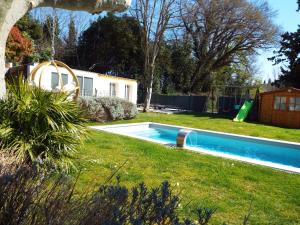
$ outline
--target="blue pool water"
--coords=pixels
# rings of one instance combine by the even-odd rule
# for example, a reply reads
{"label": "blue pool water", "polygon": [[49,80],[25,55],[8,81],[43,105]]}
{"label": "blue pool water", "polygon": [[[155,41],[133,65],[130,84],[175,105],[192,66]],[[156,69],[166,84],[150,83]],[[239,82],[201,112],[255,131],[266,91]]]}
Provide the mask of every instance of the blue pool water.
{"label": "blue pool water", "polygon": [[[203,150],[230,155],[272,163],[298,168],[300,168],[300,145],[294,145],[277,142],[267,141],[259,139],[253,139],[228,135],[201,131],[192,131],[187,137],[186,142],[186,146],[195,149]],[[147,127],[142,129],[126,129],[126,134],[170,144],[176,144],[176,138],[180,128],[151,124]]]}
{"label": "blue pool water", "polygon": [[176,140],[179,129],[173,129],[160,127],[154,126],[150,126],[150,127],[144,130],[133,131],[129,131],[130,134],[134,134],[133,135],[160,141],[165,142],[169,144],[176,144]]}

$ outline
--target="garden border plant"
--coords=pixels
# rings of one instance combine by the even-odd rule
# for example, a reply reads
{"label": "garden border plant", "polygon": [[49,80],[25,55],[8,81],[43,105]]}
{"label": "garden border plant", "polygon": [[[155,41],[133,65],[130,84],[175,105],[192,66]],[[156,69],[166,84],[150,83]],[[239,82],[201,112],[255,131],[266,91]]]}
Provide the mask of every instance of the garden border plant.
{"label": "garden border plant", "polygon": [[118,120],[124,120],[131,119],[137,116],[138,111],[136,105],[126,100],[120,98],[112,97],[83,97],[79,99],[79,104],[85,115],[85,117],[91,121],[98,122],[102,122]]}
{"label": "garden border plant", "polygon": [[[181,219],[178,214],[178,209],[180,205],[179,197],[175,194],[173,194],[171,185],[167,182],[163,182],[159,187],[149,189],[142,183],[134,187],[130,190],[120,185],[119,178],[115,185],[111,184],[100,185],[96,191],[78,195],[75,190],[76,180],[72,181],[69,176],[62,175],[58,176],[54,173],[50,173],[43,169],[38,171],[35,166],[21,166],[10,171],[7,167],[5,173],[0,165],[0,225],[28,225],[26,224],[37,225],[99,225],[111,224],[118,225],[129,224],[136,225],[149,224],[147,225],[158,224],[189,225],[205,225],[209,223],[216,210],[208,208],[202,207],[195,210],[195,219]],[[248,217],[245,217],[243,224],[247,224]]]}
{"label": "garden border plant", "polygon": [[68,169],[72,164],[71,158],[83,143],[87,132],[85,121],[82,117],[82,113],[76,102],[69,100],[69,95],[61,92],[57,93],[47,91],[30,85],[24,80],[21,77],[13,81],[8,87],[8,92],[5,98],[0,99],[0,147],[3,149],[9,149],[16,155],[18,159],[28,164],[37,163],[42,166],[49,165],[62,169]]}

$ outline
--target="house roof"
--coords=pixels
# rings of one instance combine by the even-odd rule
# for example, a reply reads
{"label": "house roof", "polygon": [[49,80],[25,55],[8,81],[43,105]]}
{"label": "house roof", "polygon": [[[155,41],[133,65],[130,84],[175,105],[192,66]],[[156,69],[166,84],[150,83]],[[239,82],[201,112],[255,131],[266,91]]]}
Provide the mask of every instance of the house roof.
{"label": "house roof", "polygon": [[127,78],[116,76],[109,75],[105,74],[98,74],[98,76],[105,78],[118,80],[122,80],[127,81],[136,82],[136,80],[134,79]]}
{"label": "house roof", "polygon": [[284,88],[271,91],[267,92],[260,93],[260,95],[265,95],[277,93],[286,92],[295,93],[299,93],[300,95],[300,89],[292,88],[294,87],[290,87],[288,88]]}
{"label": "house roof", "polygon": [[133,82],[137,82],[137,80],[123,77],[110,75],[106,74],[102,74],[94,72],[82,70],[76,69],[71,69],[74,71],[80,71],[82,72],[94,74],[100,77],[105,78],[117,80],[121,80]]}
{"label": "house roof", "polygon": [[[72,69],[75,73],[75,71],[87,73],[90,73],[98,76],[104,78],[116,80],[123,80],[129,82],[137,82],[137,80],[123,77],[118,76],[114,76],[105,74],[101,74],[89,71],[82,70],[76,69]],[[27,68],[29,66],[34,66],[34,64],[27,64],[23,65],[14,67],[8,69],[6,76],[13,74],[16,74],[22,72],[26,77],[28,76],[27,71],[28,73]]]}

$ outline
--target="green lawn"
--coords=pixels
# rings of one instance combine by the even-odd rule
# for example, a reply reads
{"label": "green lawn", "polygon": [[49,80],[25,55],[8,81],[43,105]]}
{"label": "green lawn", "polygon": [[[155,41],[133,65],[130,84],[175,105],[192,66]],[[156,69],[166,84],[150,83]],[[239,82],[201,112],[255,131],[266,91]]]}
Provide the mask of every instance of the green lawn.
{"label": "green lawn", "polygon": [[[170,148],[160,145],[113,134],[93,131],[78,157],[77,163],[82,167],[83,171],[78,184],[78,189],[84,191],[91,188],[95,184],[103,182],[122,164],[127,161],[118,173],[121,177],[121,183],[129,187],[143,181],[150,186],[158,185],[165,180],[169,180],[174,187],[174,192],[180,192],[182,202],[180,212],[184,216],[192,215],[192,209],[198,206],[206,206],[218,208],[212,223],[219,224],[224,221],[230,224],[241,224],[243,217],[247,212],[251,202],[253,204],[251,224],[300,224],[300,175],[287,173],[268,168],[191,152],[184,150]],[[249,123],[235,123],[228,119],[195,115],[168,115],[148,113],[149,114],[140,114],[135,120],[116,122],[122,123],[150,121],[171,124],[181,125],[189,127],[208,129],[220,131],[300,142],[300,130],[279,128]]]}

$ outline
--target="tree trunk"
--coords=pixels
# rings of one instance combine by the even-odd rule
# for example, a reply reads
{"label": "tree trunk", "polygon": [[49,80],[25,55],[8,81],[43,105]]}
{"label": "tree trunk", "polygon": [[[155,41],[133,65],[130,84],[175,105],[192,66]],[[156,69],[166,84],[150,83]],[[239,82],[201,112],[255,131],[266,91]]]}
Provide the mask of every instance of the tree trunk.
{"label": "tree trunk", "polygon": [[[6,71],[5,70],[5,43],[1,43],[0,41],[0,98],[1,98],[5,95],[6,91],[6,89],[4,75]],[[2,33],[3,34],[1,31],[0,29],[1,34]]]}
{"label": "tree trunk", "polygon": [[150,108],[152,94],[153,90],[154,76],[155,66],[153,65],[151,65],[150,76],[150,78],[148,82],[150,82],[147,85],[147,91],[145,100],[144,104],[144,108],[143,110],[144,112],[148,112]]}
{"label": "tree trunk", "polygon": [[0,99],[4,96],[6,91],[5,84],[5,51],[6,43],[9,33],[11,29],[18,20],[30,9],[34,7],[42,6],[55,7],[66,9],[75,10],[82,10],[87,11],[92,13],[96,13],[100,12],[104,10],[113,11],[122,11],[126,9],[130,4],[132,0],[125,0],[121,1],[115,0],[80,0],[82,1],[74,0],[0,0],[0,64]]}
{"label": "tree trunk", "polygon": [[146,112],[148,112],[150,108],[152,94],[153,88],[153,78],[152,78],[147,88],[146,99],[145,97],[144,107],[143,111]]}
{"label": "tree trunk", "polygon": [[2,99],[6,92],[5,79],[5,74],[6,70],[5,65],[5,54],[6,42],[10,31],[14,24],[27,12],[31,5],[29,1],[23,0],[25,1],[9,0],[1,3],[0,4],[0,35],[1,33],[0,40],[0,99],[1,97]]}

